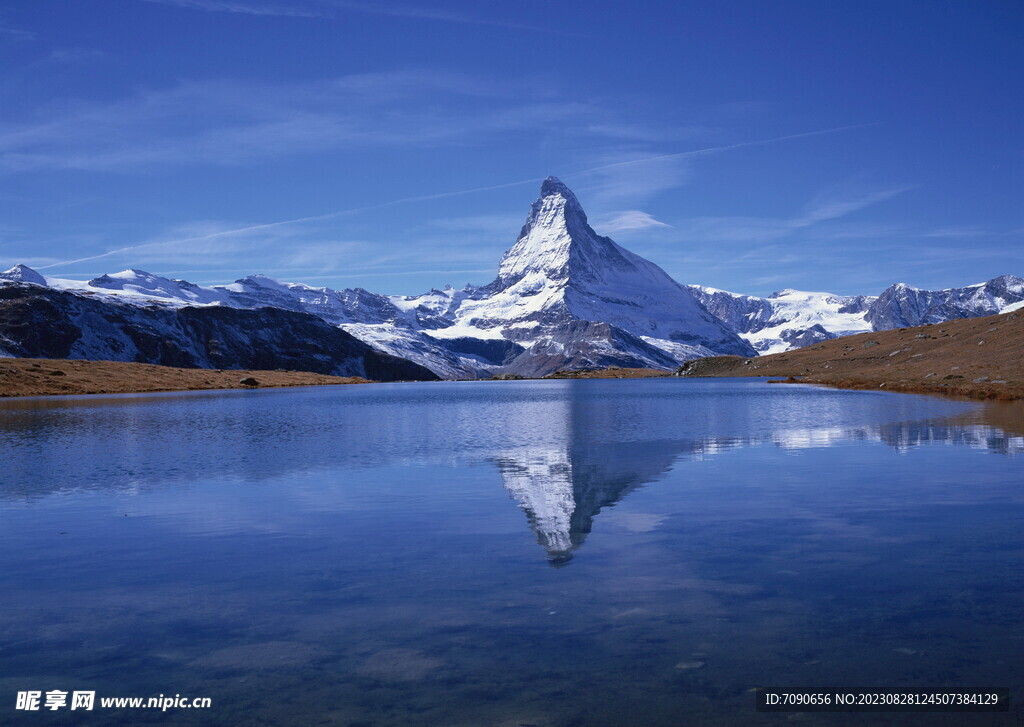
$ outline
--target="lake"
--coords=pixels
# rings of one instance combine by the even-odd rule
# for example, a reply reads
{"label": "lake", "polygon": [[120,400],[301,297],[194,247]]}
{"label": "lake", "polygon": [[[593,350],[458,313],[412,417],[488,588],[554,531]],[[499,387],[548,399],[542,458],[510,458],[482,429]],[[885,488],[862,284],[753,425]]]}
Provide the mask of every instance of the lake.
{"label": "lake", "polygon": [[[792,689],[862,687],[1009,687],[1015,701],[1024,697],[1024,537],[1024,416],[1019,405],[986,405],[920,396],[765,384],[760,379],[452,382],[4,401],[0,406],[0,722],[5,724],[398,725],[779,725],[787,716],[754,712],[753,687]],[[100,697],[179,695],[211,698],[210,709],[16,712],[15,694],[27,690],[93,690]],[[801,714],[798,724],[1019,724],[1023,712],[1015,703],[1010,714]]]}

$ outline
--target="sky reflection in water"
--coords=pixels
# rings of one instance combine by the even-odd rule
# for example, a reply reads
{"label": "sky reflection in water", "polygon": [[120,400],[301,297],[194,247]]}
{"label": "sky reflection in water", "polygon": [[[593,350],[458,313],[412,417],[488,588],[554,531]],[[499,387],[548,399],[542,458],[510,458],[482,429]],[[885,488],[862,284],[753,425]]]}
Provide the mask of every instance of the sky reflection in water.
{"label": "sky reflection in water", "polygon": [[[990,407],[925,397],[764,385],[756,380],[664,380],[447,383],[8,402],[0,410],[0,438],[6,470],[0,495],[0,623],[0,701],[19,689],[86,688],[117,695],[179,693],[213,697],[214,709],[204,714],[130,715],[139,724],[312,724],[581,724],[776,723],[753,712],[752,686],[961,685],[1020,686],[1022,568],[1020,458],[1024,446],[1019,407]],[[957,724],[956,715],[806,715],[811,724]],[[68,716],[31,714],[24,723],[45,724]],[[94,714],[95,724],[117,723],[125,714]]]}

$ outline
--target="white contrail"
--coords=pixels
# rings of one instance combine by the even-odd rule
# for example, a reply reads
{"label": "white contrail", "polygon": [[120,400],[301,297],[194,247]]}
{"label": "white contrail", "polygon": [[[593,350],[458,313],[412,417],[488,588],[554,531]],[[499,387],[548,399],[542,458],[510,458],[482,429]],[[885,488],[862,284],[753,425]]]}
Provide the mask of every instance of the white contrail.
{"label": "white contrail", "polygon": [[337,211],[325,214],[259,224],[197,236],[137,244],[107,251],[101,254],[75,259],[62,261],[35,268],[41,270],[95,260],[126,252],[169,245],[210,240],[222,237],[241,234],[295,224],[314,221],[320,221],[345,215],[368,211],[406,203],[424,201],[505,188],[536,182],[536,178],[521,181],[464,190],[403,198],[367,206]]}
{"label": "white contrail", "polygon": [[851,125],[822,130],[792,134],[767,139],[736,143],[727,145],[641,158],[608,164],[577,171],[572,174],[585,174],[608,169],[660,160],[676,158],[683,158],[727,151],[740,148],[763,145],[772,143],[835,133],[879,125],[877,123]]}
{"label": "white contrail", "polygon": [[[96,260],[127,252],[169,245],[210,240],[300,223],[326,220],[349,214],[353,214],[402,204],[440,199],[537,183],[537,177],[519,181],[448,192],[408,197],[367,206],[337,211],[324,214],[254,225],[197,236],[132,245],[81,258],[56,262],[36,268],[42,270]],[[667,159],[692,157],[749,147],[858,129],[878,125],[874,123],[844,126],[815,131],[792,134],[766,139],[647,157],[573,171],[569,175],[581,175],[609,169]]]}

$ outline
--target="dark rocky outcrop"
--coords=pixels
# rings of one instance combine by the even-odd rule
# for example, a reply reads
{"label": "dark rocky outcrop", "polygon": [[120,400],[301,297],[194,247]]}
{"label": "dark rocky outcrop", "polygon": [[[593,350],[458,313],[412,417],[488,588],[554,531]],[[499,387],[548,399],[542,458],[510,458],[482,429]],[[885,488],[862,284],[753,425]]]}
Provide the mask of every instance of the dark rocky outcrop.
{"label": "dark rocky outcrop", "polygon": [[621,329],[606,323],[597,323],[586,321],[573,321],[562,324],[558,337],[535,343],[501,369],[498,373],[507,373],[530,377],[541,377],[566,369],[597,369],[615,366],[626,368],[647,368],[656,367],[666,370],[675,369],[678,364],[668,353]]}
{"label": "dark rocky outcrop", "polygon": [[282,369],[346,376],[359,376],[376,380],[433,380],[438,377],[427,369],[409,361],[380,352],[312,314],[273,308],[240,309],[221,306],[185,307],[131,305],[30,285],[13,284],[0,287],[0,346],[9,356],[124,361],[192,368],[273,370]]}
{"label": "dark rocky outcrop", "polygon": [[438,339],[441,346],[454,353],[479,357],[485,363],[495,365],[507,365],[526,350],[522,346],[510,340],[504,339],[483,339],[468,337],[457,337],[448,339]]}

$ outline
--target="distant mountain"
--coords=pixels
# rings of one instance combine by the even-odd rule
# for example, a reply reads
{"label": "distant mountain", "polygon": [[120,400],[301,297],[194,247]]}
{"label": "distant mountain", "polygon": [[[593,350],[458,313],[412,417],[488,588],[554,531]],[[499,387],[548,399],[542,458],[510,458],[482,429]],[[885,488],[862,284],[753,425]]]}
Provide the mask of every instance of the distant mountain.
{"label": "distant mountain", "polygon": [[83,282],[45,278],[22,266],[2,275],[7,281],[47,286],[71,294],[123,305],[177,309],[215,307],[241,309],[271,308],[312,314],[380,350],[417,363],[446,378],[480,377],[500,372],[539,376],[559,369],[616,365],[670,369],[689,359],[712,354],[754,355],[754,349],[703,307],[690,290],[673,280],[661,268],[595,233],[574,194],[556,178],[546,179],[515,244],[501,259],[497,277],[489,285],[431,291],[421,296],[383,296],[360,289],[342,290],[280,282],[256,274],[227,285],[205,287],[132,269]]}
{"label": "distant mountain", "polygon": [[956,318],[980,317],[1000,313],[1011,305],[1024,301],[1024,279],[1013,275],[1004,275],[982,283],[968,286],[937,291],[924,290],[899,283],[889,287],[872,303],[865,318],[873,330],[884,330],[942,322]]}
{"label": "distant mountain", "polygon": [[381,380],[430,380],[438,378],[429,369],[376,350],[347,333],[310,314],[273,308],[239,309],[221,306],[148,306],[56,290],[36,284],[0,286],[0,356],[142,362],[189,368],[234,369],[287,369]]}
{"label": "distant mountain", "polygon": [[705,307],[752,345],[761,354],[777,353],[798,348],[845,335],[941,322],[954,319],[985,316],[1002,312],[1024,301],[1024,279],[1011,275],[1004,275],[983,283],[938,291],[929,291],[911,287],[901,283],[889,287],[879,296],[844,296],[787,289],[763,298],[743,295],[701,286],[688,286]]}
{"label": "distant mountain", "polygon": [[[753,355],[786,351],[844,335],[996,313],[1024,301],[1024,280],[1008,274],[981,284],[940,291],[924,291],[898,283],[877,296],[847,296],[787,289],[762,298],[695,285],[681,286],[659,267],[593,231],[576,196],[557,178],[545,180],[514,245],[502,256],[496,277],[489,285],[436,289],[419,296],[385,296],[358,288],[341,290],[278,281],[256,274],[225,285],[206,287],[133,269],[101,276],[86,282],[47,278],[22,264],[0,274],[0,289],[13,286],[56,291],[110,308],[111,316],[74,319],[80,338],[74,355],[81,358],[102,355],[85,343],[116,324],[134,330],[132,307],[181,322],[196,315],[212,318],[231,314],[185,312],[209,310],[273,310],[310,315],[384,353],[416,363],[443,378],[476,378],[504,372],[537,377],[561,369],[619,366],[671,369],[693,358],[719,354]],[[63,303],[54,307],[53,318],[36,323],[56,331],[75,307]],[[151,351],[127,347],[120,360],[151,361]],[[0,347],[13,356],[25,346],[9,337]],[[198,353],[190,361],[207,361]]]}
{"label": "distant mountain", "polygon": [[37,285],[47,285],[46,279],[36,271],[22,264],[18,264],[4,272],[0,273],[0,282],[4,281],[20,283],[27,283]]}
{"label": "distant mountain", "polygon": [[710,311],[746,340],[761,354],[774,353],[801,347],[840,336],[871,330],[864,316],[874,298],[866,296],[840,296],[827,293],[799,291],[788,289],[774,293],[766,298],[747,296],[701,286],[689,286],[696,296]]}

